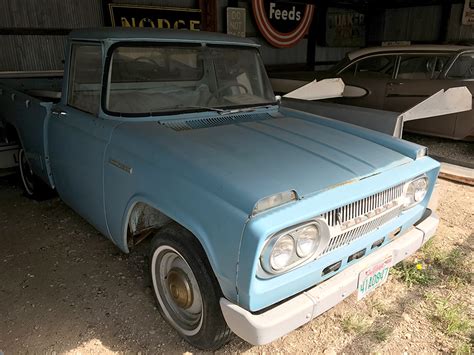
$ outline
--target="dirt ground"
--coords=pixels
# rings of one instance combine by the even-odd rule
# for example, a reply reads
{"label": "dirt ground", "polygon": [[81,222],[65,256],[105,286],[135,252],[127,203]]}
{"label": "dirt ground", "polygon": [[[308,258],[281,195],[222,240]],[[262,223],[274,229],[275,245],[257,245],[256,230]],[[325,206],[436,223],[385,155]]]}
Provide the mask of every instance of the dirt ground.
{"label": "dirt ground", "polygon": [[[200,352],[182,340],[162,319],[156,310],[145,268],[148,243],[144,242],[126,256],[57,198],[42,202],[34,202],[24,197],[14,177],[0,178],[0,235],[2,246],[0,253],[0,353],[11,354],[30,352],[39,353],[110,353],[114,352],[151,353],[169,353]],[[441,224],[433,241],[401,267],[394,268],[387,283],[363,301],[357,302],[353,296],[322,316],[279,340],[265,346],[253,347],[234,336],[221,352],[267,353],[271,352],[344,353],[390,352],[429,353],[443,352],[471,353],[473,344],[474,292],[472,281],[474,233],[474,188],[440,180],[440,210]]]}

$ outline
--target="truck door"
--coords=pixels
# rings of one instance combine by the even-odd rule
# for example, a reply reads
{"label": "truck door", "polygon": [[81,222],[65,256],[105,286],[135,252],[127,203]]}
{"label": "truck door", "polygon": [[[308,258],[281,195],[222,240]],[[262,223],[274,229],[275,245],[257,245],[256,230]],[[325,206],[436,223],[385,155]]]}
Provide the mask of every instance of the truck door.
{"label": "truck door", "polygon": [[118,123],[98,118],[102,77],[102,49],[100,44],[88,43],[75,43],[71,45],[69,66],[66,70],[68,87],[63,88],[63,97],[61,103],[53,107],[48,129],[48,150],[55,186],[60,196],[64,201],[105,235],[109,235],[106,225],[103,201],[103,162],[105,149],[112,131]]}

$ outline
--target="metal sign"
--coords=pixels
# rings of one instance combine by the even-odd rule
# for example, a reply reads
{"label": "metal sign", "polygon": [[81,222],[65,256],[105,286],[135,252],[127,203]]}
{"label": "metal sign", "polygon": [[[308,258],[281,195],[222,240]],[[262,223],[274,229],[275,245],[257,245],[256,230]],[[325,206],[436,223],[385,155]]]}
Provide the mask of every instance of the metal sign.
{"label": "metal sign", "polygon": [[299,3],[284,1],[252,0],[252,6],[254,15],[258,28],[267,41],[275,47],[282,48],[287,48],[295,45],[306,35],[313,18],[314,9],[314,5],[310,5]]}
{"label": "metal sign", "polygon": [[104,10],[104,21],[106,26],[119,27],[146,27],[172,29],[185,29],[199,31],[201,28],[201,10],[197,9],[166,7],[143,5],[121,4],[107,2],[108,17]]}
{"label": "metal sign", "polygon": [[326,43],[328,46],[339,47],[361,47],[365,46],[365,19],[364,14],[358,12],[350,9],[334,8],[328,8],[326,20]]}
{"label": "metal sign", "polygon": [[245,8],[239,8],[227,7],[227,34],[242,37],[246,37],[246,12]]}
{"label": "metal sign", "polygon": [[465,25],[474,25],[474,0],[465,0],[465,2],[462,19],[462,24]]}

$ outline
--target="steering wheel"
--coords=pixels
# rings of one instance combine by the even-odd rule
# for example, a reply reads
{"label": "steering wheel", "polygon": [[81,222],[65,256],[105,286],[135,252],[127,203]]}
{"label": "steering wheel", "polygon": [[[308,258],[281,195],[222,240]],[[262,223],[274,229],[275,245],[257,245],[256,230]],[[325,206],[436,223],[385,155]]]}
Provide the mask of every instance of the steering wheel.
{"label": "steering wheel", "polygon": [[133,58],[133,62],[147,62],[156,66],[159,66],[159,63],[158,63],[153,59],[151,57],[147,57],[143,56],[142,57],[138,57],[134,59]]}
{"label": "steering wheel", "polygon": [[211,94],[211,95],[207,101],[207,105],[209,104],[212,98],[216,98],[217,99],[220,95],[220,93],[232,87],[239,87],[244,89],[244,93],[246,94],[250,91],[248,89],[245,85],[238,83],[231,83],[221,87]]}

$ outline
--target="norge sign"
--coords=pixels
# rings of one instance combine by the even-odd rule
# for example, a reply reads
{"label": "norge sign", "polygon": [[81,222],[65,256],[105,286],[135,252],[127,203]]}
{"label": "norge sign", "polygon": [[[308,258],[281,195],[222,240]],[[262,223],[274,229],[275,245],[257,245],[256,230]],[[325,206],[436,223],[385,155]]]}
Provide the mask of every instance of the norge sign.
{"label": "norge sign", "polygon": [[312,21],[314,10],[314,5],[309,5],[301,3],[282,1],[253,0],[252,4],[254,16],[258,27],[261,33],[270,44],[276,47],[283,48],[294,46],[307,32]]}
{"label": "norge sign", "polygon": [[109,3],[107,4],[109,17],[105,16],[106,12],[104,10],[105,24],[115,27],[145,27],[164,28],[177,29],[200,30],[201,22],[201,9],[175,8],[144,5],[123,4]]}

